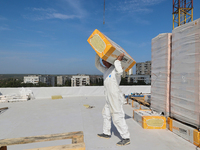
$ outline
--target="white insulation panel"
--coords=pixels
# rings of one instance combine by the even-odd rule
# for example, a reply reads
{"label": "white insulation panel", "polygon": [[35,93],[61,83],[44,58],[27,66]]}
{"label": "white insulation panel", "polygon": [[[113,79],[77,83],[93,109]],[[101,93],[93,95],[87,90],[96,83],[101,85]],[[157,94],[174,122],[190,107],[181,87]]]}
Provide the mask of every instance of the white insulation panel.
{"label": "white insulation panel", "polygon": [[171,113],[172,117],[184,122],[195,126],[200,128],[200,18],[194,21],[180,26],[174,29],[172,33],[172,52],[171,85]]}
{"label": "white insulation panel", "polygon": [[159,112],[164,112],[164,113],[167,117],[169,114],[169,98],[170,78],[170,73],[171,45],[171,33],[162,33],[152,39],[152,48],[151,46],[152,54],[151,74],[151,108]]}

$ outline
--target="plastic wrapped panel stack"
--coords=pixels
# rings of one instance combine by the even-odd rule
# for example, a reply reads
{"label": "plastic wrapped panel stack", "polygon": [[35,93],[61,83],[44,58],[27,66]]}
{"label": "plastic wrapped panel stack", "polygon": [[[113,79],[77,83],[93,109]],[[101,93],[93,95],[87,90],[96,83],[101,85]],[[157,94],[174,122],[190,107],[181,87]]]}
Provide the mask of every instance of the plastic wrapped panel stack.
{"label": "plastic wrapped panel stack", "polygon": [[125,55],[122,60],[122,69],[126,71],[127,72],[134,66],[136,62],[135,61],[123,48],[110,39],[98,30],[96,28],[93,33],[90,36],[87,41],[89,41],[88,42],[99,56],[101,58],[104,60],[108,61],[109,63],[114,64],[114,62],[121,53],[124,53]]}
{"label": "plastic wrapped panel stack", "polygon": [[159,34],[159,35],[152,39],[152,49],[151,47],[152,52],[152,56],[151,73],[151,108],[159,112],[164,112],[164,115],[168,116],[169,114],[169,103],[170,83],[170,70],[171,50],[171,38],[172,34],[170,33],[162,33],[164,34]]}
{"label": "plastic wrapped panel stack", "polygon": [[200,18],[194,21],[180,26],[174,29],[172,33],[172,58],[171,79],[171,115],[172,117],[181,121],[200,128]]}

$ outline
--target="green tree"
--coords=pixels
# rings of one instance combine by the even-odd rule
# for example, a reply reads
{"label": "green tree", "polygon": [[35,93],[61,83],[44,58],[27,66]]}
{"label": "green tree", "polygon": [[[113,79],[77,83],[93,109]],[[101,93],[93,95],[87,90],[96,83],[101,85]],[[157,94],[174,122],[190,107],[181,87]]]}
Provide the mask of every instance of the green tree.
{"label": "green tree", "polygon": [[69,79],[65,81],[65,86],[71,86],[71,79]]}
{"label": "green tree", "polygon": [[126,79],[126,78],[121,77],[121,80],[120,85],[128,85],[128,83]]}

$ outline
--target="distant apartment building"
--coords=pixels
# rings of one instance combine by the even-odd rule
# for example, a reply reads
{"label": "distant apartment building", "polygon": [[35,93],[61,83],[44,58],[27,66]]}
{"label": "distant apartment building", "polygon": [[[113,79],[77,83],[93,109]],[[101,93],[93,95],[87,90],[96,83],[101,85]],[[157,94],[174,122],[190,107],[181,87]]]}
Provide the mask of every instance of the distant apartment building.
{"label": "distant apartment building", "polygon": [[71,86],[81,86],[90,85],[90,77],[85,75],[79,75],[75,76],[72,76],[71,81]]}
{"label": "distant apartment building", "polygon": [[27,75],[29,76],[24,76],[24,83],[29,83],[38,84],[40,80],[40,77],[35,75]]}
{"label": "distant apartment building", "polygon": [[64,77],[62,76],[57,76],[57,85],[64,85]]}
{"label": "distant apartment building", "polygon": [[40,82],[45,83],[49,86],[55,86],[55,76],[49,75],[40,75]]}
{"label": "distant apartment building", "polygon": [[24,76],[24,83],[29,83],[38,84],[39,82],[44,83],[51,86],[55,86],[55,76],[47,75],[27,75],[29,76]]}
{"label": "distant apartment building", "polygon": [[49,76],[49,84],[47,85],[55,86],[55,76]]}
{"label": "distant apartment building", "polygon": [[103,75],[91,75],[89,76],[90,78],[90,84],[95,83],[97,83],[101,81],[102,79],[103,81]]}
{"label": "distant apartment building", "polygon": [[67,83],[65,82],[71,80],[71,77],[70,76],[60,75],[61,76],[56,76],[56,81],[57,85],[64,85]]}
{"label": "distant apartment building", "polygon": [[147,84],[150,84],[151,83],[151,79],[150,75],[130,75],[129,77],[128,75],[127,81],[128,79],[128,83],[138,83],[139,81],[143,81]]}
{"label": "distant apartment building", "polygon": [[133,68],[132,68],[127,72],[123,71],[122,77],[125,78],[128,74],[128,76],[133,74]]}
{"label": "distant apartment building", "polygon": [[136,63],[136,74],[139,75],[151,75],[151,61],[145,61],[147,62]]}
{"label": "distant apartment building", "polygon": [[40,81],[39,82],[43,83],[47,83],[47,77],[45,76],[41,76],[40,74]]}

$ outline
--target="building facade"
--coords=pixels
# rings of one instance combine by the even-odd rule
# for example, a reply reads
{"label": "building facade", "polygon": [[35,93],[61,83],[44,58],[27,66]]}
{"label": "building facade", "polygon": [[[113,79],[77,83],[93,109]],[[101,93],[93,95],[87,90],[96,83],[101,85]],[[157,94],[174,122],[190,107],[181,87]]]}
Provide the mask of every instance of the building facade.
{"label": "building facade", "polygon": [[49,85],[54,86],[55,86],[55,76],[50,76],[49,79]]}
{"label": "building facade", "polygon": [[62,76],[57,76],[57,85],[64,85],[64,77]]}
{"label": "building facade", "polygon": [[[69,76],[61,75],[60,76],[56,76],[56,82],[58,86],[59,86],[65,85],[70,86],[68,85],[71,80],[70,74]],[[71,87],[71,84],[70,85]]]}
{"label": "building facade", "polygon": [[39,77],[40,81],[39,82],[43,83],[47,83],[47,77],[45,76],[40,75],[40,79]]}
{"label": "building facade", "polygon": [[38,84],[40,80],[40,77],[35,75],[27,75],[29,76],[24,76],[24,83],[29,83]]}
{"label": "building facade", "polygon": [[71,81],[71,86],[83,86],[90,85],[90,77],[85,75],[79,75],[75,76],[72,76]]}
{"label": "building facade", "polygon": [[101,82],[103,82],[103,75],[89,75],[90,79],[90,85],[93,84],[97,84]]}
{"label": "building facade", "polygon": [[133,68],[132,68],[127,72],[126,73],[123,69],[123,72],[122,77],[125,78],[128,74],[128,76],[133,74]]}
{"label": "building facade", "polygon": [[151,61],[145,61],[147,62],[136,63],[136,74],[139,75],[151,75]]}
{"label": "building facade", "polygon": [[149,75],[132,75],[128,76],[128,77],[127,81],[128,79],[128,83],[137,83],[141,81],[143,81],[147,84],[150,84],[151,82],[151,76]]}

